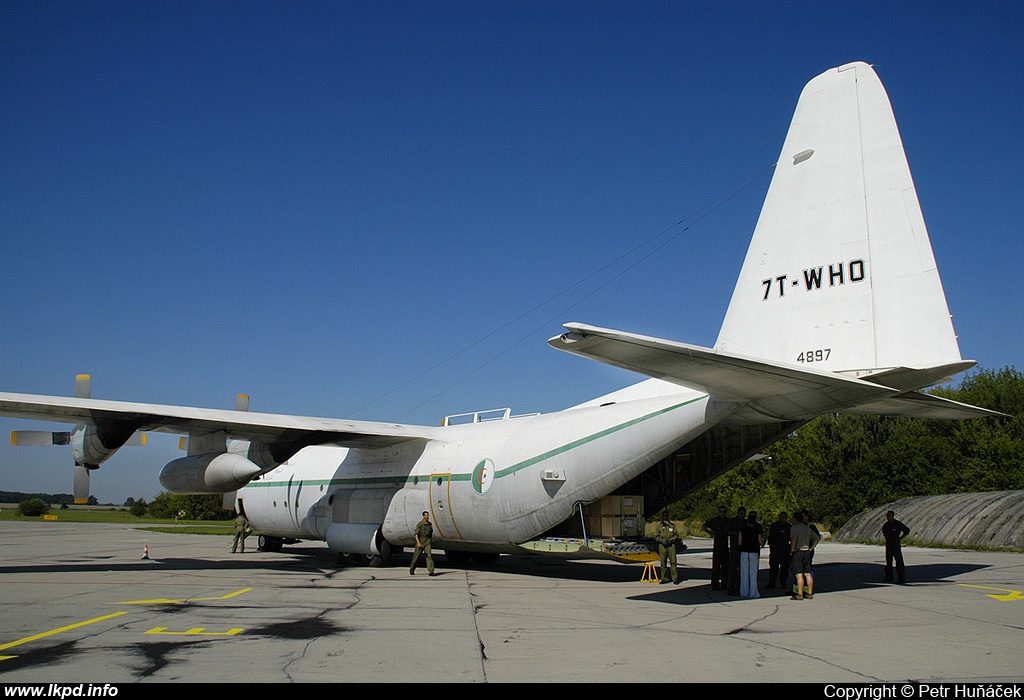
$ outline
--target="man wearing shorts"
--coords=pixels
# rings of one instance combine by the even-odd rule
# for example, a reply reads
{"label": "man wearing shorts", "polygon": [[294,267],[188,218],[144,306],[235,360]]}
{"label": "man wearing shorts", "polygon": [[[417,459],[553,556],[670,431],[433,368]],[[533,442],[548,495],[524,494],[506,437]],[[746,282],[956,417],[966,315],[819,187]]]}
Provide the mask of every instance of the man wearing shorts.
{"label": "man wearing shorts", "polygon": [[[796,580],[796,593],[792,596],[793,600],[813,599],[813,578],[810,573],[811,553],[821,537],[803,522],[802,514],[797,514],[790,531],[791,561],[791,570]],[[807,593],[803,593],[805,585]]]}

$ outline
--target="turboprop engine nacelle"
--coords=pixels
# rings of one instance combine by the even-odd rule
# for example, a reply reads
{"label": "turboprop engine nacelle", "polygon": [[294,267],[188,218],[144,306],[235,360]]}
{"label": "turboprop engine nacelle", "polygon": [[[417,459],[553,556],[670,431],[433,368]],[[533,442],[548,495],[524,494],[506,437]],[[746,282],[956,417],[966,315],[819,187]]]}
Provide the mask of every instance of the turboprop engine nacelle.
{"label": "turboprop engine nacelle", "polygon": [[75,464],[94,468],[110,457],[131,438],[135,431],[133,427],[120,430],[88,424],[77,425],[70,435],[70,443]]}
{"label": "turboprop engine nacelle", "polygon": [[244,486],[253,478],[264,471],[255,464],[241,455],[233,453],[214,453],[180,458],[167,463],[161,472],[159,479],[162,486],[172,493],[185,494],[207,494],[232,492]]}

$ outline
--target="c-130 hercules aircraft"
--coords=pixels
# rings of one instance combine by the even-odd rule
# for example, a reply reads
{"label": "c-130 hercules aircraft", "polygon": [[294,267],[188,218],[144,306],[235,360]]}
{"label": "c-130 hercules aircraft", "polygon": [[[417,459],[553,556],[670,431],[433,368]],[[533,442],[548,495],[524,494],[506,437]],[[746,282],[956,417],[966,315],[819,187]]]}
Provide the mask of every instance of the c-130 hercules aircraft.
{"label": "c-130 hercules aircraft", "polygon": [[[321,540],[344,557],[378,564],[414,541],[414,529],[424,510],[432,514],[436,544],[453,560],[493,561],[500,553],[537,553],[636,560],[627,538],[597,539],[578,529],[584,507],[614,493],[637,498],[647,515],[752,456],[818,415],[829,413],[885,414],[961,420],[998,413],[918,392],[976,364],[962,360],[899,132],[884,88],[870,65],[858,61],[829,70],[809,81],[801,95],[716,344],[708,348],[576,323],[548,341],[551,347],[646,375],[648,380],[558,412],[517,417],[473,415],[471,421],[434,427],[257,413],[136,403],[90,399],[86,388],[75,398],[0,393],[0,415],[78,424],[62,441],[72,445],[76,467],[76,498],[88,496],[88,474],[143,430],[188,435],[188,455],[165,465],[160,484],[174,493],[217,493],[245,512],[268,549],[292,540]],[[37,431],[15,431],[12,442],[39,443]]]}

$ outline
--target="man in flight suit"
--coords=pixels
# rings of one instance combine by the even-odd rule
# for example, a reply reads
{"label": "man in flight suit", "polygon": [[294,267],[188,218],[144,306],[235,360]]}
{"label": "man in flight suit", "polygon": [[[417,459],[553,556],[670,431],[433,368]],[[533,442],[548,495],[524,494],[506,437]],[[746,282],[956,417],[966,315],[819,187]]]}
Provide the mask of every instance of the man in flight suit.
{"label": "man in flight suit", "polygon": [[243,554],[245,550],[245,540],[249,533],[250,524],[243,512],[238,512],[234,522],[234,526],[235,534],[231,549],[234,554],[240,545],[241,551]]}
{"label": "man in flight suit", "polygon": [[409,571],[410,575],[414,575],[421,551],[425,556],[429,576],[435,576],[431,545],[433,529],[432,525],[429,520],[429,513],[423,510],[422,519],[417,525],[415,531],[415,548],[411,565]]}
{"label": "man in flight suit", "polygon": [[663,518],[656,537],[658,543],[661,566],[661,584],[668,583],[668,567],[671,566],[671,575],[673,584],[679,584],[679,579],[677,565],[677,544],[680,538],[677,528],[671,520],[668,511],[663,511]]}

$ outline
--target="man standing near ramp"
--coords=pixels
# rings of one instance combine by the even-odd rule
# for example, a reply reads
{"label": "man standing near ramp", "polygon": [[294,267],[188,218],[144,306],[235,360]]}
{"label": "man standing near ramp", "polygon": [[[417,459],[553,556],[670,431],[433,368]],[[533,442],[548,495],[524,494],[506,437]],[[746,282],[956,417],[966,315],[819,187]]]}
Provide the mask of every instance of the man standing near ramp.
{"label": "man standing near ramp", "polygon": [[790,537],[791,524],[787,513],[784,511],[779,514],[778,518],[770,527],[767,540],[770,549],[769,558],[769,577],[767,588],[773,588],[777,585],[781,588],[785,588],[789,571],[789,560],[791,544]]}
{"label": "man standing near ramp", "polygon": [[672,521],[667,510],[662,513],[662,521],[656,537],[658,543],[661,567],[661,578],[660,583],[665,584],[669,582],[669,566],[671,569],[671,579],[674,585],[679,583],[679,577],[677,565],[677,545],[680,539],[678,530]]}
{"label": "man standing near ramp", "polygon": [[903,558],[901,545],[902,539],[908,535],[910,531],[908,527],[900,521],[895,519],[893,509],[886,512],[886,520],[881,529],[885,542],[885,581],[893,582],[893,562],[895,562],[898,583],[902,585],[906,583],[905,563]]}
{"label": "man standing near ramp", "polygon": [[[729,540],[728,529],[729,521],[725,507],[720,505],[718,516],[711,519],[704,523],[703,530],[713,538],[713,551],[711,577],[711,590],[720,590],[726,587],[728,580],[729,552]],[[787,536],[786,545],[788,550],[789,543],[787,530]]]}
{"label": "man standing near ramp", "polygon": [[813,550],[820,538],[803,520],[803,511],[794,516],[794,522],[791,528],[791,571],[795,577],[796,589],[792,597],[793,600],[808,600],[813,599],[813,590],[814,580],[811,574],[810,564]]}

